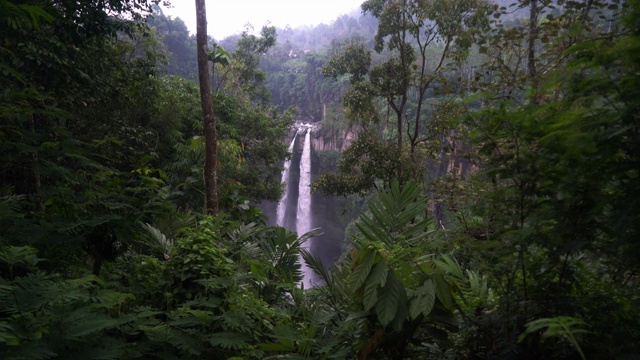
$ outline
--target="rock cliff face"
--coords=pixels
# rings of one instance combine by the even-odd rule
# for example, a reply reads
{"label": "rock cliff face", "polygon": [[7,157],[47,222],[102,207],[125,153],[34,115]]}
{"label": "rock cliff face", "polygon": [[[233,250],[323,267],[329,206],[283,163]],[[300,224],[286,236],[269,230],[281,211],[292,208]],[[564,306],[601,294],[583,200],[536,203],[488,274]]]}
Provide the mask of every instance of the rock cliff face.
{"label": "rock cliff face", "polygon": [[357,135],[356,131],[352,128],[340,131],[332,131],[328,133],[322,129],[321,125],[314,129],[311,134],[312,148],[316,151],[323,151],[327,150],[341,152],[350,146],[352,142],[356,139]]}
{"label": "rock cliff face", "polygon": [[[315,123],[298,120],[296,123],[295,127],[290,130],[288,138],[284,141],[288,143],[297,135],[300,128],[306,126],[305,124],[311,125],[311,148],[313,152],[324,151],[329,151],[342,152],[350,146],[357,137],[357,128],[350,128],[343,130],[331,130],[323,129],[321,122]],[[302,147],[302,141],[297,141],[294,150],[301,153]]]}

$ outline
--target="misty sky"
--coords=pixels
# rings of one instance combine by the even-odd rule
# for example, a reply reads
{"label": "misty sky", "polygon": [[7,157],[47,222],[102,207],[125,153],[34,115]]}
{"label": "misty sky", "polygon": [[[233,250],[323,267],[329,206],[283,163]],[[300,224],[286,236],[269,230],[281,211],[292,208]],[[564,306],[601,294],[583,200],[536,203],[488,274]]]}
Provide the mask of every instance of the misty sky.
{"label": "misty sky", "polygon": [[[251,23],[258,32],[269,20],[272,25],[282,28],[289,24],[292,28],[302,25],[314,25],[322,23],[328,24],[342,14],[346,14],[353,10],[358,9],[364,0],[224,0],[212,1],[208,0],[206,4],[207,10],[208,34],[218,40],[230,35],[242,32],[246,23]],[[195,0],[171,0],[173,8],[168,9],[163,7],[165,15],[181,18],[185,23],[191,32],[195,34],[196,25],[195,14]]]}

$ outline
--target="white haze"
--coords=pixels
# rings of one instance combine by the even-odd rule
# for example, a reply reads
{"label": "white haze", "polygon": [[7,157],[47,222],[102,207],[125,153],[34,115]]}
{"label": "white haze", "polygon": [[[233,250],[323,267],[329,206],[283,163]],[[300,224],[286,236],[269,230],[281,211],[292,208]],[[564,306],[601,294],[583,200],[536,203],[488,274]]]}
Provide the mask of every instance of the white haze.
{"label": "white haze", "polygon": [[[322,23],[329,24],[340,16],[359,9],[361,4],[365,0],[222,0],[218,1],[206,1],[208,28],[208,35],[217,40],[221,40],[230,35],[241,33],[249,22],[257,32],[268,23],[282,29],[288,25],[293,28],[305,25],[313,26]],[[190,32],[194,35],[196,30],[195,9],[195,0],[172,0],[172,8],[161,7],[166,15],[180,18],[184,21]]]}

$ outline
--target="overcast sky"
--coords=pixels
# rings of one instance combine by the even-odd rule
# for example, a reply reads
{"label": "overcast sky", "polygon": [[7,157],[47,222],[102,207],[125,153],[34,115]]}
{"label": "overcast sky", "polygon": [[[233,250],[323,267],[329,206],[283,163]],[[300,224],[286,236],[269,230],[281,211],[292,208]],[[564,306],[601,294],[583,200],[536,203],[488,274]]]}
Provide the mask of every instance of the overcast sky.
{"label": "overcast sky", "polygon": [[[316,25],[322,23],[328,24],[341,15],[360,8],[360,4],[365,0],[206,0],[208,28],[208,35],[213,37],[217,40],[221,40],[227,36],[242,32],[246,23],[251,23],[257,32],[269,21],[272,25],[284,28],[287,24],[293,28],[303,25]],[[195,34],[196,27],[195,12],[195,0],[171,0],[172,8],[162,7],[165,15],[181,18],[185,23],[191,32]]]}

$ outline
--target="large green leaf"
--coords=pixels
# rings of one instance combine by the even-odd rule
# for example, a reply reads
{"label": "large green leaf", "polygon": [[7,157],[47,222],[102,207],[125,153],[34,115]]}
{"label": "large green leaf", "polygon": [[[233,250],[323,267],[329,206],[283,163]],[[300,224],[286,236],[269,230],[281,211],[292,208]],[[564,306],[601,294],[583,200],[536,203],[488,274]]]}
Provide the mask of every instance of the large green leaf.
{"label": "large green leaf", "polygon": [[359,289],[365,282],[373,266],[376,255],[375,251],[371,249],[365,249],[360,257],[361,261],[355,269],[351,274],[350,279],[352,288],[355,290]]}
{"label": "large green leaf", "polygon": [[387,264],[385,260],[382,260],[375,264],[366,282],[363,294],[363,304],[366,311],[370,310],[377,303],[378,297],[378,289],[386,284],[388,271],[387,268]]}
{"label": "large green leaf", "polygon": [[432,310],[434,306],[436,297],[435,290],[435,285],[431,279],[429,279],[415,291],[414,296],[410,304],[409,309],[409,314],[412,320],[418,318],[421,314],[427,316]]}
{"label": "large green leaf", "polygon": [[448,283],[443,275],[439,274],[436,274],[432,277],[435,284],[435,292],[437,297],[447,309],[452,309],[454,302],[452,292],[450,284]]}
{"label": "large green leaf", "polygon": [[211,60],[214,64],[218,63],[225,67],[227,67],[230,63],[231,57],[232,57],[230,53],[220,46],[216,45],[213,51],[208,52],[208,58],[210,62]]}
{"label": "large green leaf", "polygon": [[454,279],[457,284],[463,283],[466,279],[460,266],[456,260],[451,256],[446,254],[442,256],[443,261],[438,260],[434,258],[433,262],[438,268],[442,270],[446,273],[451,275]]}
{"label": "large green leaf", "polygon": [[383,326],[387,326],[393,321],[397,314],[400,306],[400,302],[403,297],[406,298],[406,292],[401,282],[400,282],[392,271],[388,271],[387,280],[383,288],[379,293],[377,302],[375,306],[375,311],[379,321]]}
{"label": "large green leaf", "polygon": [[409,314],[407,294],[406,290],[403,286],[400,292],[400,296],[397,303],[398,305],[398,309],[396,314],[391,323],[391,326],[394,331],[399,332],[403,329],[405,325],[405,321],[409,319]]}

